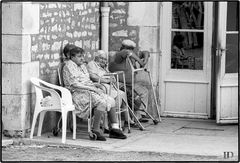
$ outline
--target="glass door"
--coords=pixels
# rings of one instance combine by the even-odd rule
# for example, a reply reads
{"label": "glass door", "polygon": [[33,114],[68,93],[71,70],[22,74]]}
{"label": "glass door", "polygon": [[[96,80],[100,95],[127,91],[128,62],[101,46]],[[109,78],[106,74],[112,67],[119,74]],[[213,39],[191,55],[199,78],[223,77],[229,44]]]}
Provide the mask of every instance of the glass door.
{"label": "glass door", "polygon": [[210,107],[211,75],[211,54],[212,32],[212,2],[189,1],[185,2],[186,1],[179,2],[176,1],[172,2],[163,2],[163,6],[162,11],[163,15],[162,20],[162,31],[161,35],[162,43],[161,45],[162,51],[162,105],[163,115],[170,116],[179,117],[208,118],[210,115]]}
{"label": "glass door", "polygon": [[171,53],[171,69],[180,69],[199,70],[203,70],[203,49],[204,43],[203,45],[204,37],[204,2],[172,2],[172,21],[171,38],[172,42]]}

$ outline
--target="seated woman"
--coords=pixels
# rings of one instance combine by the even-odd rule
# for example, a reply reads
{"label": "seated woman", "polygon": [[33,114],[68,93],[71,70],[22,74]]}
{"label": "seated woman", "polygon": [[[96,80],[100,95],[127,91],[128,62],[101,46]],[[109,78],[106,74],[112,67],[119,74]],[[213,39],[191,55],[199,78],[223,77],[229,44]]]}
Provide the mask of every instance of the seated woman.
{"label": "seated woman", "polygon": [[89,105],[89,95],[86,90],[90,91],[92,98],[92,105],[94,109],[94,117],[93,128],[92,132],[97,135],[97,140],[106,141],[106,138],[101,134],[100,129],[100,120],[104,112],[107,111],[109,119],[111,123],[111,128],[109,134],[109,138],[125,139],[127,138],[119,128],[117,121],[115,105],[115,100],[106,94],[104,94],[100,84],[94,83],[90,80],[89,74],[84,63],[84,59],[85,51],[81,48],[75,46],[75,47],[70,50],[69,56],[69,60],[65,61],[65,65],[63,68],[63,79],[65,86],[71,91],[74,105],[81,111],[80,117],[85,117],[89,116],[89,107],[85,107]]}
{"label": "seated woman", "polygon": [[171,58],[172,56],[171,63],[172,61],[171,66],[173,68],[185,68],[184,65],[185,67],[184,61],[188,60],[188,58],[185,54],[183,46],[184,40],[185,39],[183,35],[179,34],[178,34],[174,36],[173,40],[172,53]]}
{"label": "seated woman", "polygon": [[64,58],[65,60],[69,60],[70,58],[70,50],[71,50],[76,47],[74,44],[68,44],[70,43],[66,44],[63,50]]}
{"label": "seated woman", "polygon": [[[105,75],[109,73],[109,72],[107,69],[107,57],[106,53],[102,50],[98,50],[94,57],[94,60],[90,61],[87,66],[88,72],[89,70],[91,80],[98,82],[102,84],[106,87],[108,94],[110,94],[111,97],[115,99],[116,104],[118,107],[117,88],[115,87],[110,85],[111,80],[114,84],[116,81],[116,79],[112,76]],[[120,104],[120,108],[122,108],[122,110],[127,109],[127,104],[126,106],[127,99],[125,94],[123,91],[119,90]],[[128,112],[124,112],[124,118],[125,120],[124,124],[127,124],[128,116]],[[137,124],[134,123],[134,121],[130,120],[130,125],[133,127],[137,127]],[[105,126],[106,128],[108,127],[106,126]]]}

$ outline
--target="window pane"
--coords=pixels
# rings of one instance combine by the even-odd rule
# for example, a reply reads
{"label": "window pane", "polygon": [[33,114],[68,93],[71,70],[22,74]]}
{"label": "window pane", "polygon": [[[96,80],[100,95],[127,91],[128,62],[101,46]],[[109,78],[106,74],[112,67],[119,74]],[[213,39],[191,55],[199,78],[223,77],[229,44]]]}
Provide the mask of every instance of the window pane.
{"label": "window pane", "polygon": [[227,9],[227,31],[238,31],[238,12],[239,8],[238,6],[238,2],[228,2]]}
{"label": "window pane", "polygon": [[201,32],[172,32],[172,40],[171,59],[171,68],[174,69],[189,69],[202,70],[203,68],[203,33]]}
{"label": "window pane", "polygon": [[227,34],[226,39],[226,49],[227,47],[226,55],[226,61],[225,72],[228,73],[237,73],[238,69],[238,34]]}
{"label": "window pane", "polygon": [[175,29],[203,29],[204,27],[204,6],[203,2],[172,2],[172,28]]}

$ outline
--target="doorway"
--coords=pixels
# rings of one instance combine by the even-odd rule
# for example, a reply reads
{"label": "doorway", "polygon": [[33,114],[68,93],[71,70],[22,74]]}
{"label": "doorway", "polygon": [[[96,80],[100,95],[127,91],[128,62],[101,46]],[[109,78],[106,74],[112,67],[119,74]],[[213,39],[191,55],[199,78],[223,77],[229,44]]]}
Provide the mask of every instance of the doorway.
{"label": "doorway", "polygon": [[[238,15],[239,10],[238,3],[230,3],[196,2],[164,2],[162,9],[162,28],[161,39],[163,39],[161,46],[162,52],[162,75],[161,86],[162,116],[198,118],[216,118],[217,123],[232,122],[237,119],[237,76],[238,46]],[[226,9],[231,8],[231,10]]]}
{"label": "doorway", "polygon": [[205,119],[210,118],[211,80],[211,64],[212,32],[212,2],[199,2],[163,2],[163,13],[162,28],[162,33],[161,38],[165,40],[162,43],[162,79],[161,83],[162,107],[162,115],[165,116],[199,118],[203,118]]}

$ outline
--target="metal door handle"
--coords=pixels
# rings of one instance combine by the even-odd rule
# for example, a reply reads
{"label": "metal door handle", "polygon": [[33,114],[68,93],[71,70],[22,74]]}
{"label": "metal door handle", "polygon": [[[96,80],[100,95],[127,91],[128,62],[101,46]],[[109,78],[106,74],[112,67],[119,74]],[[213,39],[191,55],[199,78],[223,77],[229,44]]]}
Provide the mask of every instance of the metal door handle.
{"label": "metal door handle", "polygon": [[221,48],[220,51],[223,52],[229,50],[225,48],[226,49]]}
{"label": "metal door handle", "polygon": [[216,51],[216,56],[222,56],[222,53],[228,50],[229,49],[224,48],[226,49],[222,48],[216,48],[217,53]]}

